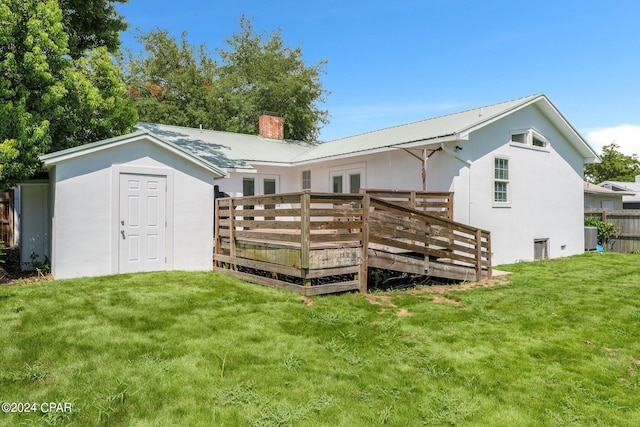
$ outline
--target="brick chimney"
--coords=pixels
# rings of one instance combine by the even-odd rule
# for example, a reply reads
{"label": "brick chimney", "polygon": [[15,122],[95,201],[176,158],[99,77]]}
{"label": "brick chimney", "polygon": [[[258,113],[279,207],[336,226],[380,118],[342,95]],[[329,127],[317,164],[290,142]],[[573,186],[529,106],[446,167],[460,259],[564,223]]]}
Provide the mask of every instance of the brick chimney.
{"label": "brick chimney", "polygon": [[259,118],[259,134],[265,138],[278,139],[284,139],[284,124],[282,116],[280,114],[272,112],[264,112]]}

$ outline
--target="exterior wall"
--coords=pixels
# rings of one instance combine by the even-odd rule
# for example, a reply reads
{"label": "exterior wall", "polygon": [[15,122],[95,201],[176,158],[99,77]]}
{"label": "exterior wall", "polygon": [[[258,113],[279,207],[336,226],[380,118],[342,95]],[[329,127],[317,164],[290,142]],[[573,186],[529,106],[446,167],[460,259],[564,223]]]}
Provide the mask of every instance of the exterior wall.
{"label": "exterior wall", "polygon": [[620,196],[612,195],[586,194],[584,194],[584,207],[587,208],[601,209],[605,209],[607,205],[612,205],[611,210],[622,210],[623,206],[622,197]]}
{"label": "exterior wall", "polygon": [[20,252],[21,268],[25,270],[31,270],[31,254],[35,253],[39,262],[44,262],[46,258],[50,258],[49,238],[50,234],[50,226],[48,217],[49,211],[49,190],[48,183],[37,183],[21,184],[19,192],[19,211],[18,211],[20,231]]}
{"label": "exterior wall", "polygon": [[[469,191],[468,214],[464,214],[460,197],[456,197],[454,208],[455,219],[491,231],[493,259],[494,265],[534,259],[534,239],[548,239],[548,257],[554,258],[582,253],[584,248],[583,213],[583,158],[555,129],[535,106],[530,106],[471,134],[469,141],[457,143],[462,149],[459,156],[472,161],[471,166],[454,179],[453,191],[458,195]],[[501,206],[493,202],[493,184],[494,160],[496,156],[507,158],[509,162],[509,206]],[[543,149],[510,142],[510,131],[534,128],[549,140],[549,146]]]}
{"label": "exterior wall", "polygon": [[137,141],[64,161],[57,164],[51,176],[55,186],[55,198],[52,223],[54,237],[53,242],[52,271],[55,278],[108,275],[118,273],[119,203],[119,188],[117,184],[120,172],[159,174],[167,175],[167,269],[194,270],[207,270],[212,268],[213,214],[213,177],[210,172],[184,160],[157,145],[147,141]]}
{"label": "exterior wall", "polygon": [[[242,177],[254,177],[257,181],[260,177],[273,175],[279,178],[280,187],[279,192],[285,193],[302,191],[302,171],[311,170],[311,191],[318,192],[331,192],[331,173],[341,171],[361,170],[364,172],[361,183],[361,187],[374,188],[392,188],[414,190],[422,190],[421,165],[420,161],[402,150],[396,149],[391,149],[383,152],[315,162],[311,164],[303,165],[276,167],[256,166],[257,172],[231,172],[229,178],[215,180],[221,190],[234,197],[242,196]],[[431,179],[435,181],[438,177],[437,172],[431,172],[431,162],[428,166],[428,185],[431,186]],[[439,183],[443,188],[446,184]]]}
{"label": "exterior wall", "polygon": [[[489,230],[492,236],[493,263],[496,265],[534,259],[534,239],[548,239],[548,257],[553,258],[582,253],[584,249],[583,211],[584,207],[583,180],[583,158],[535,106],[529,106],[470,134],[469,140],[446,144],[448,151],[436,151],[427,162],[427,191],[454,191],[454,220]],[[302,190],[302,170],[311,170],[311,191],[331,192],[331,173],[338,170],[363,169],[364,173],[361,183],[361,187],[412,190],[422,190],[421,161],[402,150],[390,149],[376,153],[315,162],[294,167],[268,168],[257,166],[258,176],[269,172],[280,176],[280,192],[293,192]],[[494,156],[509,158],[509,206],[500,207],[493,203]],[[547,138],[549,145],[544,149],[510,142],[511,131],[533,129]],[[242,196],[242,174],[231,173],[231,178],[221,181],[221,190],[235,196]],[[431,145],[428,149],[436,149],[440,145]]]}

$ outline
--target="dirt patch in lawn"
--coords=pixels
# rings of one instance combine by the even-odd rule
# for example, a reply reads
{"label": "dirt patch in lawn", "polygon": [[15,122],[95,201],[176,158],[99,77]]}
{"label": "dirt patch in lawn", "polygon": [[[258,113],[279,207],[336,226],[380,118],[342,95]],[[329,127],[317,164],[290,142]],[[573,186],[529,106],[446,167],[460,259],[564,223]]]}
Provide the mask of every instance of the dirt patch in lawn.
{"label": "dirt patch in lawn", "polygon": [[389,309],[398,309],[396,315],[400,317],[413,315],[409,310],[402,308],[398,308],[398,306],[392,302],[390,295],[370,294],[365,294],[365,298],[373,305],[377,305],[381,307],[378,313],[385,313]]}
{"label": "dirt patch in lawn", "polygon": [[509,282],[507,278],[501,278],[499,279],[495,279],[478,282],[468,282],[460,284],[448,285],[434,285],[417,289],[406,290],[406,292],[410,294],[415,294],[415,295],[432,293],[443,294],[450,291],[464,291],[475,288],[491,288],[496,286],[505,285]]}
{"label": "dirt patch in lawn", "polygon": [[[444,294],[451,291],[464,291],[475,288],[487,288],[504,285],[509,282],[507,277],[503,277],[496,279],[488,280],[481,282],[469,282],[460,284],[434,285],[417,289],[411,289],[403,291],[409,294],[417,295],[428,294]],[[406,309],[400,308],[392,302],[392,296],[388,293],[378,293],[374,294],[365,294],[365,297],[370,304],[380,306],[379,312],[383,313],[390,309],[397,309],[396,315],[401,316],[407,316],[413,314]],[[431,301],[436,304],[444,304],[459,307],[464,306],[464,303],[441,295],[435,295]]]}
{"label": "dirt patch in lawn", "polygon": [[464,303],[451,299],[444,297],[439,296],[435,296],[432,300],[433,303],[438,304],[442,304],[460,307],[460,306],[464,306]]}

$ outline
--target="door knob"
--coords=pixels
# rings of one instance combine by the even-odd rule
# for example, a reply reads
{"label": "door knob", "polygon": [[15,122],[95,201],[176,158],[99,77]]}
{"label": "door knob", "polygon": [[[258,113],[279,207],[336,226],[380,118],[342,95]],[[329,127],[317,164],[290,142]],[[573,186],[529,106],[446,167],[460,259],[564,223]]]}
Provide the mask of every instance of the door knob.
{"label": "door knob", "polygon": [[121,234],[123,239],[126,239],[125,232],[124,230],[121,230]]}

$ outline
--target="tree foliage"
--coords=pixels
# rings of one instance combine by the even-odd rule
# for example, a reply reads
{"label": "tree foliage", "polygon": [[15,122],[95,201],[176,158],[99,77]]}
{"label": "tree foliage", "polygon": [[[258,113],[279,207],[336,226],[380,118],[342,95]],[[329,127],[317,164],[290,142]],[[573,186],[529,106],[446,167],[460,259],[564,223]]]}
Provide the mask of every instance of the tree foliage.
{"label": "tree foliage", "polygon": [[64,56],[68,54],[67,37],[62,24],[62,14],[55,1],[21,0],[5,0],[0,5],[0,142],[0,182],[6,186],[28,178],[38,169],[38,157],[50,147],[51,139],[49,133],[50,121],[62,115],[63,111],[59,104],[66,92],[63,82],[66,70],[71,62]]}
{"label": "tree foliage", "polygon": [[132,129],[138,119],[131,103],[125,99],[125,88],[120,71],[113,63],[105,48],[85,52],[75,60],[71,58],[68,45],[69,36],[65,30],[64,16],[57,0],[3,0],[0,4],[0,187],[7,188],[32,176],[40,167],[39,156],[48,152],[120,134]]}
{"label": "tree foliage", "polygon": [[138,120],[137,112],[131,101],[126,98],[126,88],[121,71],[114,65],[113,60],[107,51],[106,46],[88,51],[84,56],[73,62],[72,66],[66,70],[66,75],[63,81],[67,93],[60,102],[64,113],[51,123],[52,144],[48,151],[55,151],[120,135],[133,130]]}
{"label": "tree foliage", "polygon": [[128,26],[124,21],[124,17],[117,12],[113,3],[127,3],[129,0],[58,0],[59,5],[63,13],[63,22],[65,30],[69,38],[68,44],[70,56],[75,59],[80,57],[88,50],[100,47],[106,47],[110,53],[116,53],[120,46],[119,33],[126,30]]}
{"label": "tree foliage", "polygon": [[585,176],[588,181],[597,184],[606,181],[622,181],[631,182],[635,181],[635,176],[640,174],[640,161],[636,155],[629,156],[618,151],[619,147],[614,141],[612,143],[603,147],[600,163],[595,163],[586,165],[585,170]]}
{"label": "tree foliage", "polygon": [[129,96],[134,100],[142,121],[193,127],[200,125],[217,130],[254,134],[258,133],[258,117],[265,111],[274,111],[283,115],[285,126],[285,138],[312,141],[317,139],[321,126],[328,122],[328,112],[319,107],[329,93],[323,89],[321,79],[326,61],[313,65],[304,64],[301,47],[291,49],[285,45],[280,29],[269,34],[257,34],[251,20],[243,16],[240,20],[240,30],[225,42],[226,47],[217,49],[218,61],[211,58],[204,44],[197,49],[188,43],[186,32],[177,40],[165,30],[157,29],[137,37],[145,51],[136,55],[130,53],[124,66],[129,86]]}
{"label": "tree foliage", "polygon": [[137,38],[147,55],[140,54],[136,55],[129,53],[128,62],[124,64],[125,73],[128,83],[128,96],[134,100],[141,121],[192,127],[198,125],[219,129],[221,122],[212,108],[212,82],[215,72],[215,64],[204,51],[204,45],[198,50],[188,43],[186,31],[182,34],[179,42],[165,30],[156,29],[146,34],[138,34]]}

